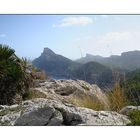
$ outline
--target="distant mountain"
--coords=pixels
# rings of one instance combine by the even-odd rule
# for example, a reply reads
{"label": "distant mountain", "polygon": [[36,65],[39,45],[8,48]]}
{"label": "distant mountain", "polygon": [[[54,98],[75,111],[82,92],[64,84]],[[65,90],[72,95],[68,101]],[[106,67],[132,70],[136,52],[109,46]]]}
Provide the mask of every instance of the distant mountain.
{"label": "distant mountain", "polygon": [[76,62],[83,63],[85,63],[93,61],[97,62],[110,67],[113,68],[118,68],[128,70],[134,70],[138,68],[140,68],[140,51],[128,51],[130,52],[125,52],[120,55],[122,56],[114,55],[113,55],[109,57],[93,56],[95,55],[88,54],[84,57],[80,59],[76,60]]}
{"label": "distant mountain", "polygon": [[[48,74],[56,79],[77,79],[84,80],[90,83],[95,84],[95,83],[101,87],[110,87],[114,81],[113,71],[108,67],[103,65],[96,62],[91,62],[83,64],[82,63],[78,63],[67,58],[57,54],[48,48],[44,48],[44,50],[40,57],[36,58],[32,63],[37,67],[41,69],[46,71]],[[96,56],[99,58],[100,58],[100,56]]]}
{"label": "distant mountain", "polygon": [[93,61],[98,62],[99,60],[99,62],[104,60],[104,57],[97,55],[86,54],[86,56],[76,60],[76,62],[83,63],[87,63]]}
{"label": "distant mountain", "polygon": [[48,48],[44,48],[44,50],[40,57],[36,58],[32,63],[37,67],[44,70],[49,74],[54,77],[61,77],[68,78],[70,74],[70,71],[75,67],[79,66],[81,64],[76,63],[78,62],[73,62],[73,61],[63,56],[59,55],[55,53],[51,50]]}
{"label": "distant mountain", "polygon": [[73,72],[73,76],[78,79],[84,80],[90,83],[94,83],[95,85],[95,83],[99,86],[103,88],[106,88],[104,87],[108,88],[112,86],[114,82],[115,79],[113,75],[113,71],[109,68],[108,67],[103,65],[96,62],[89,62],[85,64],[84,64],[79,67]]}

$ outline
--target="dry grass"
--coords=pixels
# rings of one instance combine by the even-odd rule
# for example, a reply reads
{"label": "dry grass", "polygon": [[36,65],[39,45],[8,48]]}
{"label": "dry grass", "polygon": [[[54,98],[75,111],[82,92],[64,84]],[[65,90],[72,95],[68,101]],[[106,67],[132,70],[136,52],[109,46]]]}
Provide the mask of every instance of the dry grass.
{"label": "dry grass", "polygon": [[97,99],[87,95],[82,95],[82,97],[78,98],[79,97],[72,98],[70,102],[75,105],[81,107],[89,108],[95,110],[99,111],[100,110],[108,110],[115,111],[119,112],[122,108],[128,105],[128,101],[125,95],[124,94],[123,88],[121,88],[120,84],[115,84],[114,88],[112,90],[111,89],[109,93],[106,93],[109,103],[109,105],[108,109],[106,109],[103,103],[102,103]]}
{"label": "dry grass", "polygon": [[39,98],[47,98],[47,94],[46,96],[45,94],[34,89],[30,89],[29,93],[24,100],[29,100]]}
{"label": "dry grass", "polygon": [[39,70],[33,67],[32,70],[32,77],[33,75],[34,79],[45,80],[47,79],[47,75],[45,71],[41,70]]}
{"label": "dry grass", "polygon": [[128,105],[128,101],[126,96],[124,95],[124,91],[122,87],[121,88],[120,84],[116,83],[114,87],[107,95],[108,98],[110,103],[110,109],[113,111],[117,111],[117,112],[121,110],[123,107]]}
{"label": "dry grass", "polygon": [[87,95],[83,95],[83,96],[79,98],[77,97],[71,100],[70,102],[75,105],[81,107],[89,108],[97,111],[102,110],[104,110],[104,106],[97,98],[96,100],[92,98],[92,97]]}

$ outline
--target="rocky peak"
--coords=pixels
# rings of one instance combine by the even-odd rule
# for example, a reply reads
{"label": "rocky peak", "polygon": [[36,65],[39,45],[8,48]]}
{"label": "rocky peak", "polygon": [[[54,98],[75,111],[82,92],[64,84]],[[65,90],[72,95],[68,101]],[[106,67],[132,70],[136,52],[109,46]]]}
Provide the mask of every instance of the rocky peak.
{"label": "rocky peak", "polygon": [[55,55],[55,54],[52,50],[48,48],[44,48],[44,50],[42,54],[44,56],[45,54],[45,56],[49,55],[50,56]]}
{"label": "rocky peak", "polygon": [[131,51],[122,53],[121,56],[129,56],[127,57],[132,56],[140,56],[140,51],[136,50],[135,51]]}

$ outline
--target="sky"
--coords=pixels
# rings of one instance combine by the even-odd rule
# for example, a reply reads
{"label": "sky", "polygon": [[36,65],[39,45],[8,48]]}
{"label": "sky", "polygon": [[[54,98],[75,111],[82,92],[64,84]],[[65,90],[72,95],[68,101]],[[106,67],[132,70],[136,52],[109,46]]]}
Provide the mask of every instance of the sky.
{"label": "sky", "polygon": [[0,44],[6,44],[15,50],[17,55],[20,57],[25,57],[32,60],[40,56],[43,50],[43,48],[47,47],[54,51],[55,53],[60,54],[64,56],[73,60],[82,57],[86,55],[86,53],[96,55],[100,55],[106,57],[113,55],[119,55],[123,52],[131,51],[136,50],[140,50],[140,15],[0,15]]}

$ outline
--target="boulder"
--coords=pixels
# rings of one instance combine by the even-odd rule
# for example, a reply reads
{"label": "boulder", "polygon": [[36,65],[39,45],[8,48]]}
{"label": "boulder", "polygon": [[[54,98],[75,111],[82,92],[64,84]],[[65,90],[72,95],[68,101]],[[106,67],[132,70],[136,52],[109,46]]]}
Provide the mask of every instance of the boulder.
{"label": "boulder", "polygon": [[43,108],[39,108],[32,110],[31,110],[28,112],[23,113],[22,116],[19,117],[16,121],[14,125],[21,126],[21,125],[28,126],[37,126],[52,125],[58,125],[62,124],[62,117],[61,113],[60,113],[52,107],[48,106],[46,107],[44,106]]}

